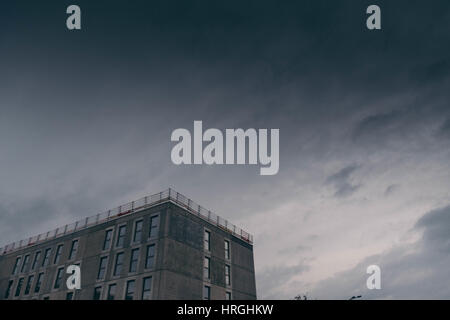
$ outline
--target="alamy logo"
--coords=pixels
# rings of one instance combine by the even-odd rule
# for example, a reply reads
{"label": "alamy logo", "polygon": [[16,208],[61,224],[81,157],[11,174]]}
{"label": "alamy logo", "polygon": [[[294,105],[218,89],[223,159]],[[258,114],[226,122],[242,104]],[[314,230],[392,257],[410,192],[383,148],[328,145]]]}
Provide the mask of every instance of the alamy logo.
{"label": "alamy logo", "polygon": [[[190,131],[186,129],[180,128],[173,131],[171,137],[171,141],[178,142],[173,148],[171,154],[171,159],[174,164],[178,165],[185,164],[250,164],[254,165],[259,163],[262,167],[260,169],[260,175],[274,175],[278,173],[279,167],[279,129],[270,129],[270,153],[268,146],[268,129],[262,129],[257,130],[252,128],[246,130],[240,129],[225,129],[225,142],[222,130],[211,128],[203,132],[202,121],[194,121],[194,129],[192,138]],[[203,148],[204,142],[209,143]],[[248,155],[245,153],[248,149]],[[246,161],[248,157],[248,163]]]}
{"label": "alamy logo", "polygon": [[68,290],[81,289],[81,270],[79,266],[75,265],[69,265],[67,269],[66,273],[71,275],[67,278],[66,285]]}
{"label": "alamy logo", "polygon": [[367,288],[370,290],[377,289],[381,289],[381,270],[379,266],[377,265],[369,265],[366,270],[367,274],[371,274],[368,278],[366,282]]}

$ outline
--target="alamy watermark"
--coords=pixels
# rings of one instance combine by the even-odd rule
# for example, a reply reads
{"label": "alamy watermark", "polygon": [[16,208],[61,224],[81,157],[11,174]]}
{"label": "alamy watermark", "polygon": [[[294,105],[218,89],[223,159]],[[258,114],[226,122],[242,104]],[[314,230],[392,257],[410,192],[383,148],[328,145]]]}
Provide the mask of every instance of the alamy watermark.
{"label": "alamy watermark", "polygon": [[[253,165],[260,164],[260,175],[274,175],[278,173],[279,169],[279,129],[255,129],[251,128],[244,131],[243,129],[225,129],[225,135],[220,129],[210,128],[203,132],[203,125],[202,121],[194,121],[193,134],[187,129],[181,128],[173,130],[171,137],[171,142],[179,142],[172,148],[171,157],[172,162],[177,165],[204,164],[211,165],[216,164],[220,165],[225,164],[248,164]],[[270,135],[270,151],[269,148],[269,133]]]}

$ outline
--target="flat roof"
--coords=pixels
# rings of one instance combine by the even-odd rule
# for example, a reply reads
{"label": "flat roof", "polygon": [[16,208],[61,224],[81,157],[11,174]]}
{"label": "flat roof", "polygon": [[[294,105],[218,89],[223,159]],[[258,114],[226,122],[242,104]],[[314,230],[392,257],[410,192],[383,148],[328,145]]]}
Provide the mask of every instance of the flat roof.
{"label": "flat roof", "polygon": [[26,248],[85,229],[117,219],[125,215],[132,214],[149,208],[150,207],[166,202],[171,202],[183,208],[192,214],[199,217],[211,224],[220,228],[238,238],[250,244],[253,244],[253,236],[212,212],[204,208],[175,190],[170,188],[163,191],[119,206],[115,208],[60,227],[42,234],[8,244],[0,249],[0,255],[4,255],[18,250]]}

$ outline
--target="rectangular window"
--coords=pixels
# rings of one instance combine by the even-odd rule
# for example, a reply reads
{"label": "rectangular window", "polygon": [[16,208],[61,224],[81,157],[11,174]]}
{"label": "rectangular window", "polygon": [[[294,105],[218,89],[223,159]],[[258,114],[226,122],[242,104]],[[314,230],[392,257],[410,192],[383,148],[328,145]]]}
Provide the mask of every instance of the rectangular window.
{"label": "rectangular window", "polygon": [[210,287],[208,286],[204,286],[203,291],[203,299],[206,300],[210,300]]}
{"label": "rectangular window", "polygon": [[54,264],[58,264],[60,259],[61,253],[62,255],[63,244],[59,244],[61,245],[58,245],[56,251],[54,259]]}
{"label": "rectangular window", "polygon": [[101,298],[101,289],[103,289],[99,286],[100,287],[95,287],[93,296],[93,300],[100,300]]}
{"label": "rectangular window", "polygon": [[225,259],[230,259],[230,242],[227,240],[224,241],[225,249]]}
{"label": "rectangular window", "polygon": [[133,242],[140,242],[142,237],[142,230],[143,222],[142,220],[135,222],[135,226],[133,238]]}
{"label": "rectangular window", "polygon": [[210,259],[209,257],[205,257],[204,260],[204,278],[209,279],[210,279]]}
{"label": "rectangular window", "polygon": [[48,248],[45,250],[44,257],[42,264],[42,267],[46,267],[49,263],[49,261],[51,253],[51,248]]}
{"label": "rectangular window", "polygon": [[106,271],[107,265],[107,257],[101,257],[100,260],[98,272],[97,279],[104,279]]}
{"label": "rectangular window", "polygon": [[23,265],[22,263],[21,273],[25,272],[26,268],[28,267],[29,261],[30,256],[28,255],[27,254],[24,258]]}
{"label": "rectangular window", "polygon": [[23,284],[24,278],[20,278],[17,285],[15,295],[17,298],[20,295],[22,286]]}
{"label": "rectangular window", "polygon": [[125,300],[133,300],[134,296],[135,288],[135,280],[131,280],[127,281],[126,289]]}
{"label": "rectangular window", "polygon": [[8,283],[7,289],[5,293],[4,299],[8,299],[11,291],[11,289],[13,285],[14,281],[12,280],[11,279]]}
{"label": "rectangular window", "polygon": [[105,237],[103,245],[103,250],[107,250],[110,249],[112,240],[112,236],[113,230],[107,230],[105,234]]}
{"label": "rectangular window", "polygon": [[67,292],[66,296],[66,300],[73,300],[73,297],[74,293],[72,292]]}
{"label": "rectangular window", "polygon": [[116,284],[113,284],[109,285],[108,289],[108,293],[107,300],[115,300],[116,290]]}
{"label": "rectangular window", "polygon": [[49,296],[45,296],[44,298],[43,296],[43,300],[50,300],[50,297]]}
{"label": "rectangular window", "polygon": [[118,253],[116,256],[116,259],[115,264],[114,271],[113,275],[116,276],[120,275],[122,271],[124,255],[123,251],[122,253]]}
{"label": "rectangular window", "polygon": [[18,259],[17,257],[13,268],[12,275],[15,275],[16,274],[19,267],[21,261],[21,257],[18,257]]}
{"label": "rectangular window", "polygon": [[210,232],[206,230],[205,229],[204,236],[204,249],[208,251],[210,251]]}
{"label": "rectangular window", "polygon": [[28,295],[30,293],[33,280],[34,280],[34,275],[30,275],[28,278],[25,289],[25,293],[23,294]]}
{"label": "rectangular window", "polygon": [[33,270],[36,268],[39,258],[40,260],[41,251],[37,251],[35,254],[31,270]]}
{"label": "rectangular window", "polygon": [[229,265],[225,265],[225,281],[226,285],[231,285],[231,271],[230,271],[231,269]]}
{"label": "rectangular window", "polygon": [[153,277],[147,277],[143,279],[142,299],[143,300],[149,300],[151,296],[152,278]]}
{"label": "rectangular window", "polygon": [[124,226],[119,227],[118,234],[117,238],[116,247],[122,247],[124,246],[124,242],[126,231],[126,225],[122,225]]}
{"label": "rectangular window", "polygon": [[54,288],[56,289],[60,288],[62,281],[63,274],[64,268],[62,267],[57,270],[57,274],[55,279]]}
{"label": "rectangular window", "polygon": [[131,250],[131,256],[130,261],[129,272],[135,272],[137,271],[139,256],[139,248],[138,248]]}
{"label": "rectangular window", "polygon": [[69,260],[71,260],[75,258],[76,256],[77,250],[78,252],[79,241],[77,240],[73,240],[72,243],[70,252],[69,256]]}
{"label": "rectangular window", "polygon": [[232,300],[231,297],[231,292],[226,292],[226,298],[225,296],[226,300]]}
{"label": "rectangular window", "polygon": [[146,259],[145,268],[148,269],[152,268],[154,267],[155,251],[155,245],[153,244],[148,246],[147,245]]}
{"label": "rectangular window", "polygon": [[37,279],[34,292],[36,293],[40,293],[39,292],[42,285],[44,273],[40,273],[37,278]]}
{"label": "rectangular window", "polygon": [[149,237],[152,238],[157,237],[159,229],[159,215],[157,215],[150,218],[150,224]]}

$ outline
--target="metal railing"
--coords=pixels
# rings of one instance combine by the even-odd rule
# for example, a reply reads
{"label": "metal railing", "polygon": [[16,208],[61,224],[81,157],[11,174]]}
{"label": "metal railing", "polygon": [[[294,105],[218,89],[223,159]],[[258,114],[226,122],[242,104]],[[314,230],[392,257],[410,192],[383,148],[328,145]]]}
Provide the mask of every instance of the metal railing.
{"label": "metal railing", "polygon": [[191,213],[214,225],[251,244],[253,243],[253,236],[212,212],[204,208],[175,190],[170,188],[159,193],[141,198],[135,201],[130,202],[107,211],[93,216],[87,217],[81,220],[29,238],[24,240],[17,241],[0,248],[0,255],[2,255],[66,235],[97,225],[113,220],[125,215],[137,212],[166,201],[171,201],[182,207]]}

